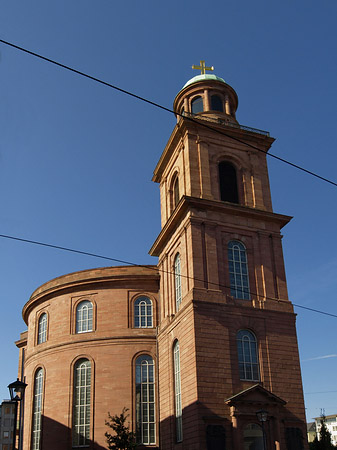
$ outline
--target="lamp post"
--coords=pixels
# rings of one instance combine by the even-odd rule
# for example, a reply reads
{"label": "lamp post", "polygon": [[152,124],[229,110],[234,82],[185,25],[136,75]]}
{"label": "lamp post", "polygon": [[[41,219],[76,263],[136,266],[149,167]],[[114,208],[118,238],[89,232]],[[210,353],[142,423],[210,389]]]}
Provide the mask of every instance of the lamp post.
{"label": "lamp post", "polygon": [[[27,384],[21,381],[17,378],[18,379],[14,382],[8,385],[8,387],[10,394],[11,401],[15,403],[14,418],[13,443],[13,450],[15,450],[16,446],[16,438],[17,420],[17,416],[18,402],[24,399],[24,394]],[[20,441],[21,423],[21,419],[19,422],[19,449],[20,447]],[[20,420],[21,418],[21,412],[20,414]]]}
{"label": "lamp post", "polygon": [[263,437],[263,449],[266,450],[267,450],[267,445],[266,438],[265,427],[264,425],[268,418],[268,411],[262,409],[258,411],[257,410],[256,415],[258,419],[260,423],[261,422]]}

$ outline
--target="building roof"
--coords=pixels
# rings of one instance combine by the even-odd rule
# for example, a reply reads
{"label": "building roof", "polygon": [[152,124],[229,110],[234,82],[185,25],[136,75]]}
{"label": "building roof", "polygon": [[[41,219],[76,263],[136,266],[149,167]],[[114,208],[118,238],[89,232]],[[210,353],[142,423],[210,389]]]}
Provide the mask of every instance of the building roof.
{"label": "building roof", "polygon": [[225,80],[224,79],[213,74],[202,74],[194,77],[187,81],[187,82],[183,87],[182,89],[192,84],[200,81],[213,80],[222,82],[226,84]]}
{"label": "building roof", "polygon": [[[331,415],[327,415],[323,417],[326,419],[331,419],[336,418],[337,420],[337,414],[333,414]],[[322,416],[318,416],[320,417],[314,417],[315,420],[319,420],[322,419]]]}
{"label": "building roof", "polygon": [[314,422],[309,422],[311,423],[307,423],[307,431],[310,432],[316,432],[316,423]]}

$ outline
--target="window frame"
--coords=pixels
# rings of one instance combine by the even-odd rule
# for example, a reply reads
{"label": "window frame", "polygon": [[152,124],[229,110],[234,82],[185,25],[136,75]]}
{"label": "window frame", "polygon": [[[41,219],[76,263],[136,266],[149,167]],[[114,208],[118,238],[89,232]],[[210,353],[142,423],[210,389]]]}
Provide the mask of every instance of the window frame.
{"label": "window frame", "polygon": [[[252,330],[248,329],[239,329],[236,334],[236,342],[238,363],[239,375],[240,380],[244,381],[261,382],[260,366],[259,349],[258,340],[255,334]],[[246,360],[247,354],[245,346],[248,342],[248,352],[249,354]],[[246,375],[250,373],[250,377]]]}
{"label": "window frame", "polygon": [[181,273],[181,257],[179,252],[177,252],[174,259],[173,271],[174,273],[174,282],[175,302],[175,306],[176,312],[178,312],[180,308],[182,301],[182,294]]}
{"label": "window frame", "polygon": [[[134,370],[135,376],[134,380],[135,398],[135,425],[137,444],[146,446],[149,445],[156,445],[157,439],[157,415],[156,382],[156,368],[155,361],[152,355],[147,353],[137,354],[134,360]],[[148,421],[143,420],[144,405]],[[145,396],[143,396],[143,392],[147,392]],[[148,436],[146,440],[144,434]],[[145,379],[142,378],[145,373]],[[152,421],[150,416],[152,412]]]}
{"label": "window frame", "polygon": [[[41,450],[42,434],[42,419],[43,415],[44,393],[44,387],[45,371],[43,367],[39,367],[35,370],[34,379],[33,392],[32,411],[31,434],[31,450]],[[37,404],[39,409],[36,408]]]}
{"label": "window frame", "polygon": [[[46,311],[42,311],[39,315],[37,321],[36,346],[45,343],[48,339],[48,326],[49,320],[48,314]],[[46,318],[45,319],[45,320],[42,319]]]}
{"label": "window frame", "polygon": [[[134,300],[132,305],[133,307],[133,328],[142,329],[150,328],[154,328],[154,302],[149,296],[145,294],[140,294],[142,295],[137,295],[137,296]],[[141,302],[145,301],[146,298],[150,303],[147,303],[145,307],[145,314],[141,314],[141,305],[138,305],[137,302],[141,303]],[[143,321],[140,319],[145,318],[146,325],[145,323],[144,327],[141,323]],[[151,314],[149,316],[148,312],[148,308],[152,309],[151,310]],[[148,323],[148,319],[151,318],[151,322],[150,326]],[[137,319],[139,320],[138,325],[137,324]],[[138,308],[138,315],[137,312],[137,306]]]}
{"label": "window frame", "polygon": [[[95,310],[95,305],[93,301],[87,297],[79,300],[78,300],[74,306],[74,334],[82,334],[89,333],[95,331],[95,326],[94,328],[95,320],[94,322]],[[85,319],[78,319],[78,315],[79,309],[83,303],[90,304],[92,308],[87,311],[87,318]],[[86,326],[87,329],[82,329],[84,328],[79,329],[79,324],[83,325],[84,321],[87,325]],[[89,317],[90,315],[90,310],[91,312],[91,317]],[[91,323],[90,325],[90,321],[91,319]]]}
{"label": "window frame", "polygon": [[[237,239],[230,239],[227,244],[227,257],[228,271],[230,295],[236,299],[247,300],[251,300],[249,275],[248,258],[247,249],[243,242]],[[236,257],[236,252],[240,253],[237,259]],[[238,246],[238,249],[234,248]]]}
{"label": "window frame", "polygon": [[174,402],[175,408],[174,412],[175,416],[175,424],[176,442],[179,443],[183,441],[183,434],[182,411],[183,411],[182,406],[181,383],[181,368],[180,351],[180,347],[179,340],[176,339],[173,344],[172,352],[173,360],[173,369],[174,391]]}
{"label": "window frame", "polygon": [[[72,365],[72,410],[71,433],[71,448],[90,448],[92,437],[92,433],[93,401],[92,403],[93,395],[93,391],[94,365],[92,359],[84,356],[77,359]],[[81,381],[81,373],[79,377],[77,371],[80,366],[85,363],[87,363],[85,377],[86,384],[82,385],[77,383],[78,377]],[[84,397],[86,401],[84,404],[78,403],[76,402],[77,398],[81,399],[81,394],[76,394],[77,387],[84,389]],[[80,427],[84,428],[84,434],[76,433],[76,428],[79,429]],[[83,416],[84,423],[81,423],[81,411],[84,413]],[[88,375],[88,367],[90,371],[89,374],[90,379],[87,383]],[[84,439],[84,443],[78,442],[82,439]],[[79,422],[76,421],[79,417]],[[87,419],[89,415],[89,421]],[[88,402],[88,397],[89,399],[89,405]],[[75,438],[77,438],[76,443]]]}
{"label": "window frame", "polygon": [[[195,96],[191,99],[190,108],[190,110],[192,115],[196,115],[201,113],[205,111],[204,104],[204,99],[202,95],[199,94]],[[199,99],[202,106],[201,110],[196,112],[193,111],[193,103],[199,104]],[[198,103],[197,102],[198,100]]]}

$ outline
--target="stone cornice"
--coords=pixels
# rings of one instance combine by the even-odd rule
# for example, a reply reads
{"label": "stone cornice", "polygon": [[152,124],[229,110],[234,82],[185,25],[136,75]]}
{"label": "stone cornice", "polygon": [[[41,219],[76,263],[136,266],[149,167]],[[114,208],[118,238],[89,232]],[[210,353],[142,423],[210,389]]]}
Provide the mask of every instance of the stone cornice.
{"label": "stone cornice", "polygon": [[156,266],[148,265],[142,266],[124,266],[108,267],[86,270],[64,275],[47,282],[34,291],[27,303],[23,306],[22,314],[24,321],[28,324],[28,316],[31,310],[35,305],[56,294],[59,295],[67,291],[83,289],[97,289],[98,285],[103,283],[107,285],[113,284],[119,286],[124,287],[125,283],[129,285],[136,283],[152,281],[159,288],[159,274]]}
{"label": "stone cornice", "polygon": [[[183,216],[190,212],[190,220],[197,219],[198,215],[193,210],[211,211],[229,214],[235,216],[243,216],[260,221],[275,223],[281,228],[287,224],[293,217],[284,215],[268,211],[260,210],[253,208],[227,202],[223,202],[198,198],[195,197],[183,196],[161,231],[148,253],[153,256],[159,256],[163,247],[176,229],[178,223],[181,223]],[[210,220],[203,216],[201,221],[205,222],[209,221],[215,223],[214,220]],[[218,225],[221,225],[220,220]]]}

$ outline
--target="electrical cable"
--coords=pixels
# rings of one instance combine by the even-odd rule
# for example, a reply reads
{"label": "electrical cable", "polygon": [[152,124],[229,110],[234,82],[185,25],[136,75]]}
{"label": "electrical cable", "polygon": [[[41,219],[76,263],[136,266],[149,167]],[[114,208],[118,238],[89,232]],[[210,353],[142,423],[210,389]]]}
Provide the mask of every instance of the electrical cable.
{"label": "electrical cable", "polygon": [[[93,257],[120,263],[125,264],[136,267],[142,267],[159,272],[171,275],[175,275],[173,272],[162,269],[155,268],[148,265],[141,265],[131,262],[119,259],[106,256],[84,251],[74,249],[67,247],[26,239],[8,235],[0,234],[0,238],[3,238],[32,244],[51,248],[74,253]],[[301,305],[291,302],[292,305],[313,312],[325,315],[332,317],[337,318],[336,314],[326,312],[321,310],[315,309]],[[254,293],[250,291],[251,295],[280,303],[285,303],[289,304],[290,302],[287,300],[278,299]],[[196,278],[181,274],[180,277],[187,279],[204,283],[206,282],[206,280]],[[216,283],[207,281],[208,284],[229,289],[231,287],[224,284]]]}
{"label": "electrical cable", "polygon": [[0,38],[0,42],[30,55],[48,62],[87,78],[111,88],[163,110],[182,117],[205,128],[209,129],[215,132],[245,145],[293,167],[332,185],[337,187],[337,183],[309,170],[278,156],[263,150],[238,138],[236,138],[224,132],[193,118],[184,116],[184,115],[174,111],[157,103],[135,94],[129,91],[116,86],[90,75],[66,65],[14,44]]}
{"label": "electrical cable", "polygon": [[[188,120],[225,136],[254,149],[264,153],[295,168],[331,184],[337,187],[337,183],[330,180],[302,167],[276,155],[267,152],[253,145],[232,136],[207,124],[193,118],[185,116],[159,104],[137,95],[131,92],[113,85],[100,79],[46,57],[4,40],[0,38],[0,42],[21,51],[48,62],[87,78],[111,88],[161,109],[182,117]],[[45,243],[4,235],[0,235],[1,237],[53,248],[94,257],[124,264],[135,266],[137,266],[136,264],[130,262],[82,251]],[[314,312],[334,317],[337,317],[337,315],[329,313],[319,310],[292,303],[296,307],[305,309]],[[267,299],[282,302],[286,302],[288,301],[261,296],[258,294],[252,294],[258,297],[263,297]],[[228,286],[220,284],[216,285],[220,287],[230,288]],[[194,278],[194,281],[206,282],[204,280],[199,280]],[[171,275],[173,273],[165,271]],[[186,278],[193,278],[191,277],[183,276]],[[217,283],[209,283],[210,284],[215,284]],[[140,267],[143,265],[137,265]]]}

